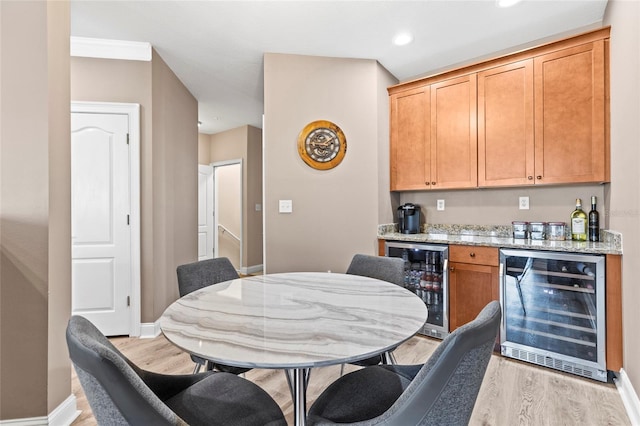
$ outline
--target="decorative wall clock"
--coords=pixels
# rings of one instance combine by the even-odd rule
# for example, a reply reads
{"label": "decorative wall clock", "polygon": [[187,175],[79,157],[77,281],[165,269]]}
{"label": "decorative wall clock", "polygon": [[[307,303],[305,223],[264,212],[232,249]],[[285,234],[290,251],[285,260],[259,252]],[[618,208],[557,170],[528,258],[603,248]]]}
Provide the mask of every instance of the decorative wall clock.
{"label": "decorative wall clock", "polygon": [[307,124],[298,135],[298,151],[300,156],[306,164],[313,168],[321,170],[327,170],[336,167],[343,159],[346,153],[347,145],[345,136],[341,129],[335,124],[329,121],[323,120],[319,120]]}

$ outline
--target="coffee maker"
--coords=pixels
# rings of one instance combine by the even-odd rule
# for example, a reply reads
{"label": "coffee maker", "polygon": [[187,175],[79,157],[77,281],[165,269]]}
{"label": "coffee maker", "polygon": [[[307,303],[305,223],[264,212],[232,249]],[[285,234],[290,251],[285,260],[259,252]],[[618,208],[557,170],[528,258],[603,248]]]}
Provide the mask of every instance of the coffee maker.
{"label": "coffee maker", "polygon": [[419,232],[420,226],[420,207],[412,203],[406,203],[398,207],[397,211],[398,227],[398,232],[406,234],[415,234]]}

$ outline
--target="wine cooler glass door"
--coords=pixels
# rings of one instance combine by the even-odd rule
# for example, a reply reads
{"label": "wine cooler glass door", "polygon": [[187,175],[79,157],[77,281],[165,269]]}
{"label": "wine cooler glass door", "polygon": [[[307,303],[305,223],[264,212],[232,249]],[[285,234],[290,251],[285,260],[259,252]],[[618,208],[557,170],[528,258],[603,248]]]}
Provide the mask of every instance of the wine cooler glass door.
{"label": "wine cooler glass door", "polygon": [[443,338],[448,334],[448,276],[447,272],[448,258],[448,246],[415,244],[399,242],[387,242],[386,247],[387,256],[403,258],[404,262],[404,281],[403,286],[414,293],[423,300],[428,310],[428,318],[421,333],[432,337]]}
{"label": "wine cooler glass door", "polygon": [[604,328],[604,258],[600,256],[546,253],[518,250],[502,250],[503,285],[502,292],[504,319],[501,339],[503,344],[521,348],[531,348],[534,353],[583,364],[605,370]]}

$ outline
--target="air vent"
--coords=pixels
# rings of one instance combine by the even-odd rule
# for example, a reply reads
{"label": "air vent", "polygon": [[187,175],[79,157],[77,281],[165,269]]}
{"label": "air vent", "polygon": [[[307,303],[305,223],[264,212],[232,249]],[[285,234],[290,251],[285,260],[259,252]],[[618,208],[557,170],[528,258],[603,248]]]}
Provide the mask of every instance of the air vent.
{"label": "air vent", "polygon": [[439,339],[443,339],[446,337],[447,333],[434,329],[429,326],[429,324],[426,324],[420,332],[420,334]]}
{"label": "air vent", "polygon": [[604,382],[607,382],[607,372],[585,366],[582,366],[559,359],[538,354],[531,352],[502,345],[501,350],[502,355],[534,364],[558,370],[588,378]]}

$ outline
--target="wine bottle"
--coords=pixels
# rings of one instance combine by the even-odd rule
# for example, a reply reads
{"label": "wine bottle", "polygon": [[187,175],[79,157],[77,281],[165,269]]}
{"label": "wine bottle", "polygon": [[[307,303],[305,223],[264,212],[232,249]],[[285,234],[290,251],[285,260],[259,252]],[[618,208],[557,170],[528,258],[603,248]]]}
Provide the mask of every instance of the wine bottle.
{"label": "wine bottle", "polygon": [[589,241],[595,242],[599,241],[599,214],[596,207],[596,200],[597,202],[596,196],[591,196],[591,209],[588,215],[589,237]]}
{"label": "wine bottle", "polygon": [[594,278],[595,274],[589,265],[586,264],[581,262],[577,262],[575,266],[580,273]]}
{"label": "wine bottle", "polygon": [[571,230],[572,240],[581,241],[587,241],[587,217],[586,213],[582,209],[582,205],[581,200],[579,197],[576,201],[576,207],[574,211],[570,214],[571,222]]}

